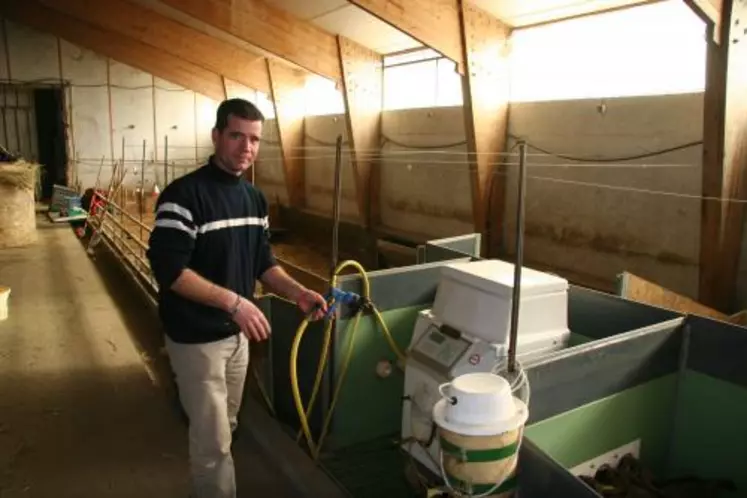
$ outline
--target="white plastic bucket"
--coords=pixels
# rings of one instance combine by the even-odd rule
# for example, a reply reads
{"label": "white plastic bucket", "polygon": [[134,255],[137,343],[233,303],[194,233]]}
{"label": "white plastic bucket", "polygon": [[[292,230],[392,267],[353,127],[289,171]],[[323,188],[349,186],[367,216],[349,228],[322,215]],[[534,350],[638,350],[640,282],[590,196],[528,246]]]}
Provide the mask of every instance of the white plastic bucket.
{"label": "white plastic bucket", "polygon": [[461,492],[475,495],[506,498],[513,496],[516,490],[516,474],[519,449],[528,412],[527,406],[512,394],[508,380],[493,373],[472,373],[460,376],[449,383],[438,386],[443,398],[434,406],[433,417],[438,429],[441,452],[440,462],[442,475],[448,487]]}
{"label": "white plastic bucket", "polygon": [[0,321],[4,320],[8,318],[8,303],[11,290],[9,287],[0,286]]}

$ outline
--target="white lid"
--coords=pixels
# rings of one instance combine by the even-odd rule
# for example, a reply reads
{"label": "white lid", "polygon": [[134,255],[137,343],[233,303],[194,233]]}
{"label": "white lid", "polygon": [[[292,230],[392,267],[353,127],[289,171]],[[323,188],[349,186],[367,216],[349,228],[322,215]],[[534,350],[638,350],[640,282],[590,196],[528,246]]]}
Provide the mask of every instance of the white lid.
{"label": "white lid", "polygon": [[433,410],[433,417],[436,424],[445,429],[458,434],[481,436],[495,435],[514,430],[524,424],[528,417],[528,409],[523,402],[512,395],[510,385],[506,379],[493,373],[471,373],[456,377],[452,382],[441,386],[442,399],[437,402]]}
{"label": "white lid", "polygon": [[[496,259],[491,259],[473,262],[453,263],[443,267],[442,272],[443,277],[453,279],[465,284],[477,287],[488,293],[510,296],[513,288],[514,274],[514,264]],[[536,295],[567,290],[568,286],[567,280],[554,275],[523,267],[521,274],[521,296]]]}

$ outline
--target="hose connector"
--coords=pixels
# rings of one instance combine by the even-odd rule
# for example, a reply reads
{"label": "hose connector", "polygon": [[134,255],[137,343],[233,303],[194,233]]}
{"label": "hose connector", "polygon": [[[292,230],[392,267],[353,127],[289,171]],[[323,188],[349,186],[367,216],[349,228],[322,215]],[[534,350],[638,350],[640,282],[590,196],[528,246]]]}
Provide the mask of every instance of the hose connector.
{"label": "hose connector", "polygon": [[355,293],[342,290],[332,287],[326,297],[328,305],[327,318],[331,317],[335,312],[339,303],[350,307],[354,312],[358,310],[366,299]]}

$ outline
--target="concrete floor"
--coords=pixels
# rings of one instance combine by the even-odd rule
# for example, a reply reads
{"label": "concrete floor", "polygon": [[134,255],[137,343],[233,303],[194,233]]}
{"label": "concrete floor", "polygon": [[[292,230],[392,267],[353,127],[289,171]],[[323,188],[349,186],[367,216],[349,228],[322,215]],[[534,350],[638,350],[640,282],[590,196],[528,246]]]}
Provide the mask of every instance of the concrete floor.
{"label": "concrete floor", "polygon": [[[118,266],[103,256],[92,262],[68,226],[53,226],[39,217],[39,242],[31,247],[0,250],[0,284],[11,287],[8,319],[0,323],[0,497],[78,498],[188,497],[188,473],[186,428],[173,401],[167,360],[158,354],[161,340],[156,316]],[[235,447],[240,496],[295,496],[288,483],[264,460],[251,438],[243,437]]]}

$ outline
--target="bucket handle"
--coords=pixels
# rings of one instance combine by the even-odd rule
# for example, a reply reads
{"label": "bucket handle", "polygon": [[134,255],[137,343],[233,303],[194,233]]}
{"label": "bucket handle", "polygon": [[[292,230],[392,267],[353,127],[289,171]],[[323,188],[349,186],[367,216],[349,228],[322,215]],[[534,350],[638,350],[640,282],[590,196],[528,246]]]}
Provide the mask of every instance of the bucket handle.
{"label": "bucket handle", "polygon": [[439,385],[438,388],[439,393],[441,396],[443,398],[453,405],[457,405],[457,398],[454,396],[449,395],[444,392],[445,388],[451,385],[450,381],[449,383],[444,383]]}

